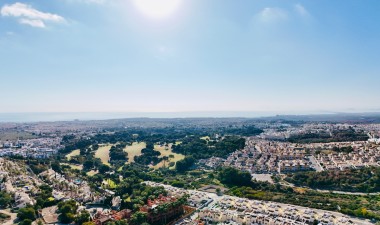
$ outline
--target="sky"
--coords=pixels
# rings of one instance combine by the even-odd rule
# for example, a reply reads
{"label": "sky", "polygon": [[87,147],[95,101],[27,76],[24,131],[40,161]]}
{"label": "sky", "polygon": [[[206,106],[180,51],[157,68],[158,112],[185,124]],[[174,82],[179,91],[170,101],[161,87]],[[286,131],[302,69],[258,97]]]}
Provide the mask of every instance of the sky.
{"label": "sky", "polygon": [[380,111],[380,2],[376,0],[297,0],[117,0],[0,0],[0,112],[5,113],[21,112],[241,112],[276,112],[280,113]]}

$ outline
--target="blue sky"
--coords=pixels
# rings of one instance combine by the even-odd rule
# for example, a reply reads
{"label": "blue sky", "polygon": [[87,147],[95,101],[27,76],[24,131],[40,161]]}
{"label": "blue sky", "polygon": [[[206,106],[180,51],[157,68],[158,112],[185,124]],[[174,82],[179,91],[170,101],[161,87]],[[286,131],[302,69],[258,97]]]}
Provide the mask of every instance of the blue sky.
{"label": "blue sky", "polygon": [[[22,0],[18,1],[2,0],[0,20],[0,112],[162,112],[217,111],[298,112],[380,111],[380,2],[376,0],[361,1],[357,0],[321,0],[317,1],[259,0],[163,0],[163,6],[155,7],[166,14],[157,16],[148,5],[151,0]],[[138,6],[137,1],[143,1],[142,6]]]}

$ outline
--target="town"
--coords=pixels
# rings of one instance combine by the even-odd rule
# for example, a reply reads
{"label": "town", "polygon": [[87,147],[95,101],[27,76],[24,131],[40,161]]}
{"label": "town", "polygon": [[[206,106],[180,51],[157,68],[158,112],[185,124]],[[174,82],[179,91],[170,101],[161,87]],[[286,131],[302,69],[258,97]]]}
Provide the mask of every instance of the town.
{"label": "town", "polygon": [[0,156],[16,156],[36,158],[43,158],[45,159],[57,154],[59,149],[64,147],[60,144],[62,139],[58,137],[53,138],[47,137],[49,138],[40,138],[24,140],[8,141],[0,142]]}
{"label": "town", "polygon": [[235,197],[226,195],[220,197],[216,194],[193,190],[187,190],[157,183],[151,182],[145,182],[149,185],[154,186],[162,186],[169,191],[171,195],[175,196],[190,195],[189,204],[197,208],[197,214],[176,223],[176,225],[192,225],[207,224],[208,222],[220,224],[312,224],[316,219],[321,225],[334,224],[371,224],[362,221],[350,218],[339,213],[335,213],[290,205],[271,202],[266,202]]}
{"label": "town", "polygon": [[[248,224],[372,224],[376,222],[376,205],[371,205],[373,193],[365,197],[368,202],[364,205],[356,204],[353,212],[347,207],[354,202],[350,198],[351,194],[333,194],[332,201],[324,202],[325,192],[314,192],[313,187],[301,188],[291,183],[291,176],[306,173],[368,169],[380,167],[379,125],[373,124],[353,124],[305,122],[301,125],[274,121],[256,121],[247,127],[241,126],[225,129],[233,124],[244,124],[244,120],[221,121],[217,123],[207,123],[207,119],[184,122],[177,135],[172,140],[171,121],[160,121],[155,124],[162,130],[157,130],[144,121],[119,121],[124,126],[116,125],[115,121],[97,123],[91,126],[87,122],[67,123],[60,122],[58,127],[34,124],[28,125],[26,130],[24,124],[3,127],[3,131],[19,129],[25,133],[12,139],[0,140],[1,199],[5,224],[52,224],[105,225],[120,224],[139,225],[144,223],[153,225]],[[284,200],[306,193],[311,202],[291,201]],[[197,136],[180,133],[183,131],[193,132],[193,124],[202,135]],[[233,181],[233,175],[222,175],[231,172],[248,179]],[[37,130],[43,130],[43,137],[25,135],[26,131],[35,134]],[[151,157],[152,161],[137,161],[141,157]],[[150,137],[161,131],[160,139]],[[202,152],[201,158],[192,149]],[[125,159],[113,158],[112,153]],[[347,201],[347,205],[338,205],[342,201]],[[28,216],[23,214],[29,211],[33,212]],[[283,196],[281,201],[276,195]],[[169,144],[159,140],[166,140]]]}

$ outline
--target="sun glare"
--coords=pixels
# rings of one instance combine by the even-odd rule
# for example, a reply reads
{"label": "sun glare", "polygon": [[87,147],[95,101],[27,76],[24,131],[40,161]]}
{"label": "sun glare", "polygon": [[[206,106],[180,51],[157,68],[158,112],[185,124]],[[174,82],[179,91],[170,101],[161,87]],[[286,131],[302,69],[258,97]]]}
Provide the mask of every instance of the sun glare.
{"label": "sun glare", "polygon": [[178,9],[180,5],[182,0],[133,0],[134,3],[138,10],[145,15],[152,18],[163,18],[168,16],[172,14]]}

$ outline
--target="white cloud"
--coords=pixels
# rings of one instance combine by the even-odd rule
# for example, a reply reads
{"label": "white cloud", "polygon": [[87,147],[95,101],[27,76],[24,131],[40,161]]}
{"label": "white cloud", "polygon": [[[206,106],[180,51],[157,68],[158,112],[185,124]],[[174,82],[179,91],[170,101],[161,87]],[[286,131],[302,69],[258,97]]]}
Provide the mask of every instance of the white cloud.
{"label": "white cloud", "polygon": [[300,15],[305,17],[309,17],[310,15],[310,14],[305,8],[305,7],[300,4],[296,4],[295,6],[294,4],[294,8],[296,12]]}
{"label": "white cloud", "polygon": [[29,25],[33,27],[45,28],[45,24],[44,23],[42,20],[37,20],[29,19],[21,18],[20,20],[19,18],[19,23]]}
{"label": "white cloud", "polygon": [[287,20],[288,18],[288,13],[284,10],[279,8],[275,8],[267,7],[268,8],[264,8],[261,12],[258,13],[257,17],[259,21],[269,23],[277,22]]}
{"label": "white cloud", "polygon": [[60,23],[65,22],[64,18],[58,15],[49,13],[42,12],[35,9],[32,6],[18,2],[11,5],[5,5],[2,7],[0,12],[2,16],[5,16],[18,18],[19,23],[24,24],[35,27],[43,28],[46,27],[45,23],[48,22]]}

